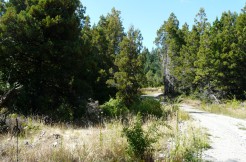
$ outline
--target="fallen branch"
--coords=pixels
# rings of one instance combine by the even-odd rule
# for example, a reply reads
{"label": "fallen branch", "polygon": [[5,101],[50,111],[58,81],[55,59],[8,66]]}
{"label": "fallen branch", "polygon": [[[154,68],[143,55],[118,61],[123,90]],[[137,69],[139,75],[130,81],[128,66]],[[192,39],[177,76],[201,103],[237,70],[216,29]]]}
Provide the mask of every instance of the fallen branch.
{"label": "fallen branch", "polygon": [[209,95],[217,102],[215,103],[218,103],[219,105],[220,102],[214,94]]}

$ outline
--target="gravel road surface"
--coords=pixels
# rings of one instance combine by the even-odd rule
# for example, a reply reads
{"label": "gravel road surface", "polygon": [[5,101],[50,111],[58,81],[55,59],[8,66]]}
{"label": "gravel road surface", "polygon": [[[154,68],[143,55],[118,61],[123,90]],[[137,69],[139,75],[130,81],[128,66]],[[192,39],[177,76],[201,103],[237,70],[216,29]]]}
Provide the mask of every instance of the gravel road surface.
{"label": "gravel road surface", "polygon": [[211,145],[212,148],[205,151],[203,157],[205,161],[220,162],[246,162],[246,120],[238,119],[221,115],[218,115],[210,113],[195,109],[191,106],[185,104],[181,104],[180,108],[186,111],[203,127],[207,128],[210,135]]}

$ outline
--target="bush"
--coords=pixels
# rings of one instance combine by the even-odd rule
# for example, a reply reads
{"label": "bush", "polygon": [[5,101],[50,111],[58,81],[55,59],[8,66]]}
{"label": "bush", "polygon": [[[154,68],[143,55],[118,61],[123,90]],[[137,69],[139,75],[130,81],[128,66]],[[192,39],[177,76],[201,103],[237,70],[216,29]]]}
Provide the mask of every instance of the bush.
{"label": "bush", "polygon": [[100,106],[100,107],[103,111],[103,114],[108,117],[117,117],[127,114],[129,111],[121,99],[118,98],[114,99],[111,98],[109,101]]}
{"label": "bush", "polygon": [[54,115],[56,120],[61,121],[72,121],[74,117],[74,114],[72,106],[69,106],[71,105],[65,103],[64,101],[58,108],[55,115]]}
{"label": "bush", "polygon": [[151,115],[158,117],[162,117],[163,115],[163,111],[160,102],[156,100],[151,98],[147,98],[140,100],[135,101],[128,109],[122,100],[118,98],[115,99],[111,99],[107,102],[100,106],[100,107],[103,111],[103,114],[108,117],[115,117],[124,116],[130,112],[132,112],[136,114],[139,113],[144,117]]}
{"label": "bush", "polygon": [[145,116],[149,115],[153,115],[157,117],[161,117],[163,114],[163,110],[162,110],[160,102],[154,99],[150,98],[146,98],[141,100],[137,102],[136,102],[132,105],[130,110],[134,111],[136,113],[140,112],[141,114],[141,115]]}
{"label": "bush", "polygon": [[142,116],[138,113],[136,120],[133,125],[129,127],[125,127],[123,130],[123,135],[125,135],[127,139],[129,146],[129,154],[138,159],[144,160],[150,158],[152,158],[152,154],[153,148],[152,150],[152,145],[155,141],[153,137],[152,139],[151,136],[143,130],[142,125]]}

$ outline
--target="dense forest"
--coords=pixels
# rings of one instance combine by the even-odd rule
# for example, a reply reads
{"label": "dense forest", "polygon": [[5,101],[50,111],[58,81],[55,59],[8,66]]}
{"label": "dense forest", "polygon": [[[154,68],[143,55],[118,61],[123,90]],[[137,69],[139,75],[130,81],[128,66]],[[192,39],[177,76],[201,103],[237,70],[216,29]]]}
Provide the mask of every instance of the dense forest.
{"label": "dense forest", "polygon": [[217,98],[227,98],[234,97],[245,100],[246,93],[246,5],[240,13],[225,12],[211,24],[207,20],[205,11],[202,7],[195,17],[194,25],[190,28],[187,23],[180,27],[178,19],[173,12],[158,30],[155,42],[157,46],[150,51],[142,45],[143,38],[140,31],[132,26],[126,31],[122,23],[121,12],[114,8],[106,15],[101,16],[97,24],[91,25],[89,16],[86,16],[86,10],[79,0],[12,0],[6,1],[0,0],[0,107],[6,107],[11,111],[26,114],[52,114],[58,117],[68,113],[72,119],[79,118],[85,113],[85,108],[89,98],[98,100],[101,105],[111,98],[119,98],[129,108],[139,97],[141,87],[155,87],[164,85],[165,95],[178,94],[205,96],[213,95]]}

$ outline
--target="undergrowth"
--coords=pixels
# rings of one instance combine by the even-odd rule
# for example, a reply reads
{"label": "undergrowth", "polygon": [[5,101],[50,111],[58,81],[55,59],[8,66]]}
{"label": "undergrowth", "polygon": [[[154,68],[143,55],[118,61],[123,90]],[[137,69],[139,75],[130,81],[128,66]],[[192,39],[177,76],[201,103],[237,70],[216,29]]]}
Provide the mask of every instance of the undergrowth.
{"label": "undergrowth", "polygon": [[[150,116],[143,118],[143,116],[127,115],[128,121],[126,124],[119,118],[110,120],[97,126],[90,126],[86,128],[78,128],[68,127],[63,124],[45,125],[29,118],[27,126],[26,124],[27,131],[35,131],[35,133],[27,133],[19,139],[18,158],[19,161],[87,161],[93,162],[102,161],[133,161],[189,161],[196,161],[201,158],[201,155],[204,149],[209,147],[206,131],[196,126],[188,120],[190,119],[188,114],[178,109],[177,106],[170,105],[166,105],[162,106],[162,110],[170,115],[160,117],[154,116]],[[11,134],[1,135],[0,141],[0,161],[17,161],[16,148],[16,137],[10,138]]]}

